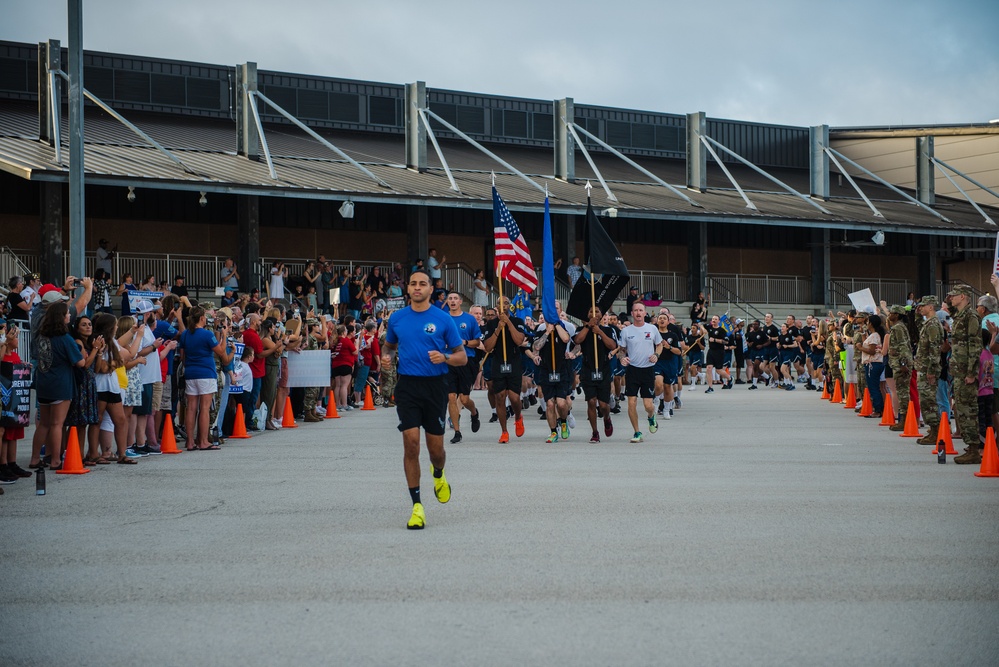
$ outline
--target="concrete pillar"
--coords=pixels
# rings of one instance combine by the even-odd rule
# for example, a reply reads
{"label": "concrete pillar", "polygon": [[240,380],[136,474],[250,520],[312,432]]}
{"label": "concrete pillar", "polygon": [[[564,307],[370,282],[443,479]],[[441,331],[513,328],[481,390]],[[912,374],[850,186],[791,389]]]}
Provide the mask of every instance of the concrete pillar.
{"label": "concrete pillar", "polygon": [[936,294],[937,264],[937,253],[938,249],[936,236],[928,235],[923,235],[918,238],[917,267],[917,279],[916,284],[917,298],[927,295]]}
{"label": "concrete pillar", "polygon": [[62,258],[63,254],[63,236],[64,208],[62,188],[62,184],[55,182],[41,182],[40,187],[40,223],[41,245],[39,272],[43,281],[61,285],[65,277]]}
{"label": "concrete pillar", "polygon": [[572,98],[565,98],[554,102],[554,128],[555,126],[554,142],[555,178],[571,183],[575,181],[574,164],[575,147],[573,138],[566,126],[574,122],[574,103]]}
{"label": "concrete pillar", "polygon": [[236,96],[237,148],[237,153],[252,160],[259,159],[260,138],[248,98],[248,92],[257,90],[258,83],[257,74],[257,65],[253,62],[248,62],[236,67],[236,83],[237,87]]}
{"label": "concrete pillar", "polygon": [[427,168],[427,131],[417,112],[417,108],[425,108],[427,104],[426,87],[425,82],[418,81],[405,85],[405,112],[406,160],[407,168],[423,171]]}
{"label": "concrete pillar", "polygon": [[688,225],[688,300],[692,301],[696,299],[698,292],[706,289],[708,268],[707,247],[707,222],[695,222]]}
{"label": "concrete pillar", "polygon": [[829,125],[824,125],[810,127],[809,132],[810,180],[810,193],[812,197],[828,200],[830,196],[829,167],[829,159],[823,148],[829,147]]}
{"label": "concrete pillar", "polygon": [[811,301],[815,304],[821,304],[826,307],[831,306],[831,297],[829,289],[831,278],[830,243],[830,231],[826,229],[813,229],[811,233],[812,242],[811,255],[812,270],[811,281]]}
{"label": "concrete pillar", "polygon": [[687,113],[686,179],[687,178],[686,188],[698,192],[704,191],[707,187],[706,181],[707,153],[699,137],[707,133],[705,112]]}
{"label": "concrete pillar", "polygon": [[237,233],[238,243],[237,266],[240,277],[239,287],[241,292],[248,292],[255,288],[261,288],[259,221],[259,197],[255,195],[237,195]]}
{"label": "concrete pillar", "polygon": [[934,136],[929,136],[916,137],[916,178],[917,200],[929,206],[935,205],[935,171],[932,159],[934,152]]}
{"label": "concrete pillar", "polygon": [[419,258],[426,261],[429,249],[428,230],[428,206],[408,206],[407,211],[407,260],[410,266],[415,259]]}
{"label": "concrete pillar", "polygon": [[[48,70],[61,70],[61,47],[58,39],[38,43],[38,101],[39,123],[39,139],[47,143],[51,146],[55,146],[55,136],[49,85]],[[51,95],[58,101],[61,108],[61,77],[57,76],[54,79],[54,89]]]}

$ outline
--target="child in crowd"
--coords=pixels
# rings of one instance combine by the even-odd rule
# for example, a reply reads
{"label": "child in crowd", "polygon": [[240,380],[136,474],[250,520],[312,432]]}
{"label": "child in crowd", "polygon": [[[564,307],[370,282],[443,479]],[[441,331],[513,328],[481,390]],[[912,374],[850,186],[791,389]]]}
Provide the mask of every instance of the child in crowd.
{"label": "child in crowd", "polygon": [[252,400],[252,387],[253,383],[252,372],[249,365],[254,359],[254,351],[249,345],[245,346],[241,355],[234,365],[232,380],[232,385],[242,387],[242,394],[232,394],[238,404],[242,405],[244,420],[246,428],[250,428],[253,411]]}

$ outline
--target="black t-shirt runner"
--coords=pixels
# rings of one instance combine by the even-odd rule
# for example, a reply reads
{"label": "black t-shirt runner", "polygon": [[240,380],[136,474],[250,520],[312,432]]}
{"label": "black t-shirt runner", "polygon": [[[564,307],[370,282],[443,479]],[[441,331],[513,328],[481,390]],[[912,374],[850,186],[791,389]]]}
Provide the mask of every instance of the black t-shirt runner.
{"label": "black t-shirt runner", "polygon": [[797,345],[796,336],[790,333],[785,334],[780,334],[778,343],[782,351],[789,352],[793,352]]}
{"label": "black t-shirt runner", "polygon": [[780,328],[774,324],[764,327],[763,331],[765,335],[768,339],[768,347],[776,346],[774,339],[780,336]]}
{"label": "black t-shirt runner", "polygon": [[[500,372],[500,366],[503,362],[503,339],[506,339],[506,356],[508,363],[512,364],[512,371],[516,374],[522,374],[521,349],[513,341],[509,329],[504,326],[501,334],[492,350],[490,357],[492,365],[492,373],[497,376]],[[482,339],[486,340],[493,335],[501,324],[498,318],[484,324],[482,328]],[[510,320],[515,329],[526,336],[527,334],[523,320],[519,318],[510,316]]]}
{"label": "black t-shirt runner", "polygon": [[[548,371],[559,371],[564,372],[570,363],[566,356],[566,352],[572,340],[573,330],[563,325],[570,337],[568,344],[563,342],[557,330],[553,330],[537,353],[540,358],[539,368]],[[546,324],[534,332],[535,342],[546,334]],[[552,365],[553,355],[552,348],[554,344],[554,356],[555,364],[553,369]],[[592,355],[592,343],[589,343],[591,350]]]}
{"label": "black t-shirt runner", "polygon": [[688,353],[702,351],[704,348],[704,340],[701,336],[700,332],[695,330],[693,333],[689,333],[684,336],[685,343],[689,348]]}
{"label": "black t-shirt runner", "polygon": [[[589,381],[589,373],[595,369],[594,358],[594,349],[593,338],[595,337],[597,342],[596,349],[596,369],[604,373],[605,380],[608,376],[610,361],[609,357],[610,351],[596,332],[590,331],[580,345],[582,356],[582,368],[583,372],[580,376],[581,380]],[[598,326],[601,331],[612,340],[617,341],[616,331],[610,326]],[[587,327],[583,326],[580,331]]]}
{"label": "black t-shirt runner", "polygon": [[673,325],[669,325],[666,332],[660,332],[664,342],[662,353],[665,355],[669,354],[671,359],[677,358],[677,354],[669,348],[676,348],[682,350],[684,341],[684,337],[681,330]]}
{"label": "black t-shirt runner", "polygon": [[768,346],[769,342],[765,333],[759,329],[754,331],[751,331],[746,334],[747,343],[752,350],[761,350]]}
{"label": "black t-shirt runner", "polygon": [[728,335],[724,328],[720,327],[708,327],[708,331],[709,349],[716,351],[724,351],[725,348],[728,342]]}

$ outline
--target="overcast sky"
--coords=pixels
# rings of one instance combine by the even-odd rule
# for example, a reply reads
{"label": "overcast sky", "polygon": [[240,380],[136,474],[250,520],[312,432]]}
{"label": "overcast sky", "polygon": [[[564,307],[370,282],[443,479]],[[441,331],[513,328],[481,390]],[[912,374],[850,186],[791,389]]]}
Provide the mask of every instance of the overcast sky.
{"label": "overcast sky", "polygon": [[[898,125],[983,122],[999,118],[999,3],[995,0],[758,0],[715,0],[699,3],[658,0],[502,0],[495,2],[436,0],[381,0],[374,2],[295,0],[84,0],[84,49],[231,65],[254,60],[261,69],[397,83],[426,80],[428,87],[545,99],[572,97],[579,103],[676,113],[704,111],[712,117],[797,125]],[[0,39],[34,43],[55,37],[68,46],[66,0],[2,0]]]}

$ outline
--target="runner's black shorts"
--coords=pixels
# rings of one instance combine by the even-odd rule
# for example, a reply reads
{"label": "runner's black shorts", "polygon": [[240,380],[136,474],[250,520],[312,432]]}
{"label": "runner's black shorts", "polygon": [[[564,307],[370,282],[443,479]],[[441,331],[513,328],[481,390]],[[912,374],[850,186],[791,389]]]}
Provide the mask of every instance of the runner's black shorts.
{"label": "runner's black shorts", "polygon": [[461,395],[469,395],[477,372],[478,365],[473,360],[471,364],[467,364],[460,367],[450,366],[446,375],[447,393]]}
{"label": "runner's black shorts", "polygon": [[653,367],[639,368],[630,365],[626,367],[625,382],[626,382],[625,395],[629,397],[640,395],[643,398],[652,398],[654,394],[655,378]]}
{"label": "runner's black shorts", "polygon": [[521,393],[523,378],[522,366],[518,363],[511,363],[511,372],[507,374],[500,373],[500,366],[493,366],[492,379],[492,390],[495,395],[503,391],[510,391],[517,395]]}
{"label": "runner's black shorts", "polygon": [[707,365],[719,369],[725,366],[725,350],[721,350],[709,349],[707,353]]}
{"label": "runner's black shorts", "polygon": [[[583,390],[585,400],[589,401],[595,398],[599,402],[606,403],[610,403],[611,385],[611,374],[607,372],[603,381],[594,381],[586,377],[581,376],[580,385]],[[584,370],[583,375],[589,375],[589,371]]]}
{"label": "runner's black shorts", "polygon": [[559,381],[554,383],[549,381],[550,370],[541,367],[537,368],[535,376],[535,383],[541,390],[546,401],[559,398],[564,399],[568,397],[571,390],[573,379],[572,369],[564,365],[558,372],[560,377]]}
{"label": "runner's black shorts", "polygon": [[428,435],[444,435],[446,422],[445,415],[448,402],[447,389],[444,375],[427,377],[423,376],[399,375],[395,391],[395,399],[399,423],[398,430],[403,431],[415,428],[423,428]]}

